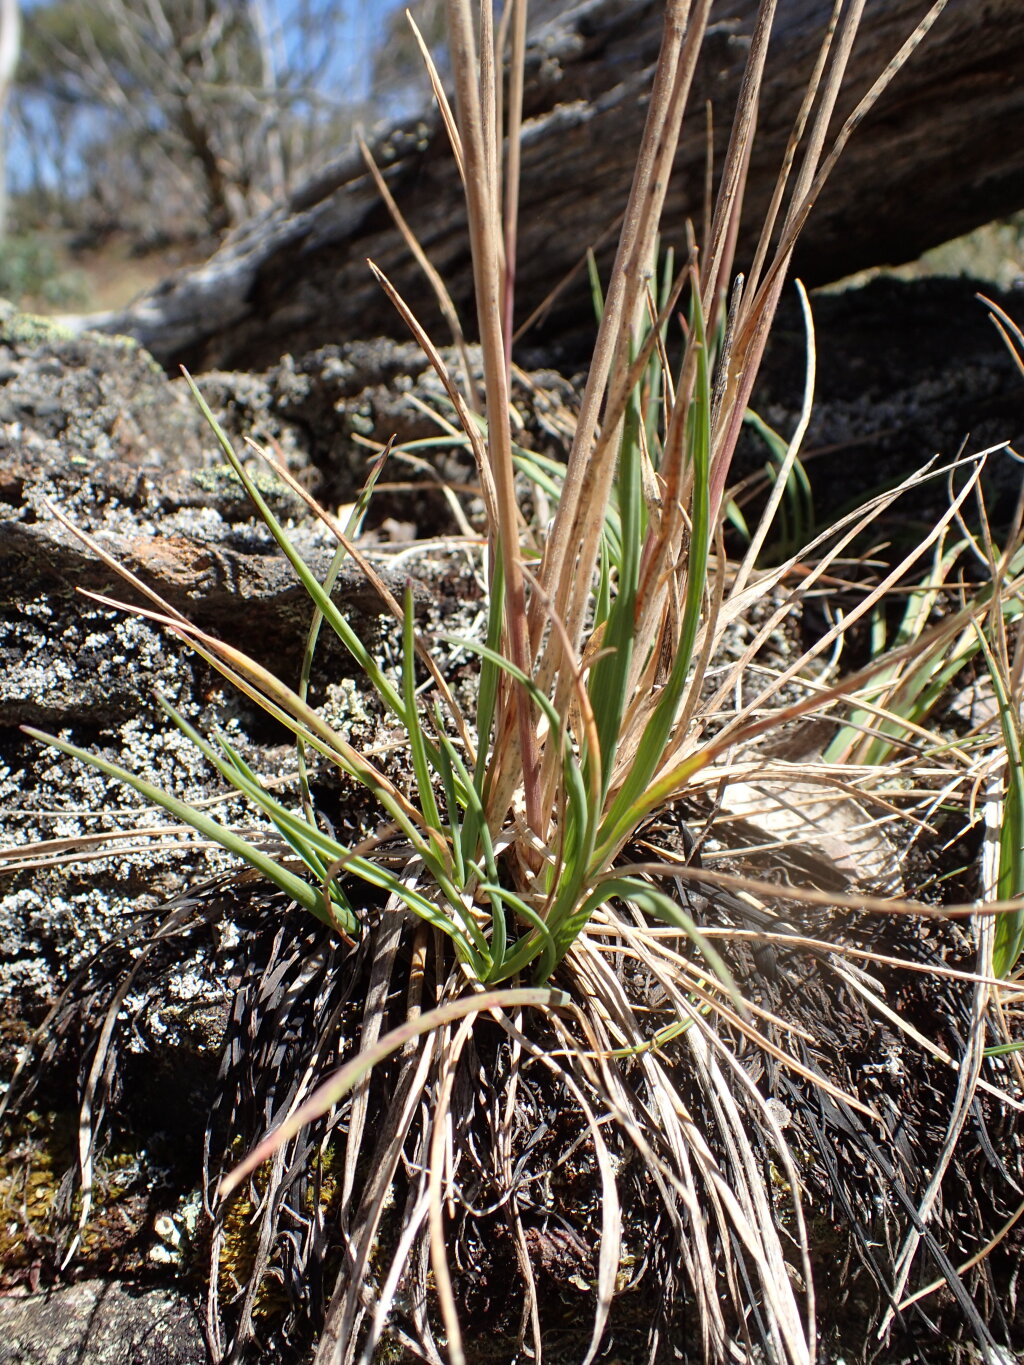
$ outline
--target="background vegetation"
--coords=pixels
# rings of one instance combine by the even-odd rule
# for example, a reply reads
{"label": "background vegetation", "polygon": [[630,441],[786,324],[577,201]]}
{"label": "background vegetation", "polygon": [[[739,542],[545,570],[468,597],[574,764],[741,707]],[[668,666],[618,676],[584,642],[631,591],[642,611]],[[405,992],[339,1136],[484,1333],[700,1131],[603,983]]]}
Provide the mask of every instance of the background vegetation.
{"label": "background vegetation", "polygon": [[[426,107],[430,87],[402,5],[392,0],[47,0],[35,3],[2,0],[0,4],[0,232],[0,294],[42,312],[119,307],[176,267],[206,257],[228,231],[282,197],[348,145],[355,128]],[[972,274],[1006,288],[1020,275],[1024,240],[1024,215],[942,248],[898,273]],[[443,0],[414,0],[408,7],[445,73]],[[567,7],[567,0],[532,0],[529,23],[536,27]]]}

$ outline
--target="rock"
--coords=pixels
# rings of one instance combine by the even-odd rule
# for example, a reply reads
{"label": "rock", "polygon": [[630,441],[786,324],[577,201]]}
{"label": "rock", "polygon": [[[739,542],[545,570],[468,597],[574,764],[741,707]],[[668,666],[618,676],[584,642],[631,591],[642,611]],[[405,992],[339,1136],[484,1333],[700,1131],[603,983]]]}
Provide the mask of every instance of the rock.
{"label": "rock", "polygon": [[[929,278],[910,281],[880,277],[859,288],[813,295],[818,377],[811,422],[803,448],[820,518],[866,496],[886,482],[908,475],[938,453],[947,462],[962,449],[968,453],[1009,441],[1019,449],[1024,435],[1024,382],[978,293],[991,297],[1019,322],[1024,324],[1024,292],[1002,292],[968,279]],[[805,364],[804,328],[793,290],[789,289],[770,341],[753,406],[788,434],[800,404]],[[1019,481],[1019,466],[1006,454],[991,463],[999,499],[1009,498],[1008,517]]]}
{"label": "rock", "polygon": [[0,1365],[66,1365],[72,1361],[88,1361],[90,1365],[206,1365],[209,1360],[196,1304],[179,1289],[139,1289],[113,1281],[92,1279],[73,1285],[19,1297],[0,1297]]}

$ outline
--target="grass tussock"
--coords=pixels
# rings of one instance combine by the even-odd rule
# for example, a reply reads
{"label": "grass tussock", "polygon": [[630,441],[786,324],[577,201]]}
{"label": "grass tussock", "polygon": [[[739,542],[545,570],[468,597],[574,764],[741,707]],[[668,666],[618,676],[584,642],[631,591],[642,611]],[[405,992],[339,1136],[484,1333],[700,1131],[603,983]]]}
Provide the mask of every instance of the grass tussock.
{"label": "grass tussock", "polygon": [[[294,736],[302,800],[289,806],[220,735],[204,736],[166,702],[167,716],[267,821],[276,838],[248,836],[58,736],[36,737],[130,785],[203,837],[237,854],[277,893],[238,990],[207,1149],[211,1341],[216,1359],[242,1359],[256,1337],[268,1277],[286,1286],[290,1332],[318,1331],[317,1361],[370,1361],[384,1338],[428,1362],[483,1360],[481,1338],[497,1334],[507,1354],[553,1358],[551,1300],[575,1285],[589,1325],[569,1354],[590,1365],[612,1331],[633,1341],[635,1357],[810,1362],[818,1354],[823,1250],[842,1228],[848,1294],[870,1285],[880,1334],[918,1331],[935,1293],[968,1338],[991,1350],[1011,1331],[988,1272],[1020,1163],[991,1137],[1020,1111],[1016,966],[1021,946],[1021,515],[997,547],[980,495],[988,451],[934,465],[803,540],[810,509],[798,457],[814,398],[815,334],[806,295],[807,373],[802,416],[789,440],[775,439],[775,479],[740,557],[726,555],[734,454],[796,240],[847,140],[944,8],[936,3],[836,133],[834,112],[863,6],[836,4],[752,260],[733,259],[775,5],[761,4],[728,150],[702,241],[661,214],[711,2],[669,0],[647,123],[611,275],[593,284],[599,320],[591,366],[564,464],[517,445],[510,399],[525,3],[510,3],[494,32],[490,7],[449,0],[453,101],[431,71],[466,195],[479,350],[408,228],[454,335],[457,374],[380,271],[378,276],[436,370],[450,406],[437,420],[473,451],[484,518],[479,530],[450,489],[486,586],[485,636],[448,640],[478,660],[473,702],[456,693],[417,622],[412,593],[391,594],[358,536],[388,451],[382,452],[346,525],[318,506],[269,452],[256,452],[336,538],[336,564],[324,582],[311,572],[196,389],[225,455],[310,597],[314,619],[294,684],[193,625],[135,578],[145,609]],[[84,1086],[81,1226],[87,1222],[96,1142],[125,998],[159,992],[159,969],[196,933],[194,896],[175,906],[111,991]],[[330,726],[308,696],[321,629],[343,642],[405,747],[406,780]],[[985,828],[984,884],[960,907],[919,900],[904,871],[913,851],[950,828],[951,807]],[[862,549],[879,514],[936,482],[948,486],[946,506],[920,544],[865,574]],[[376,588],[401,640],[401,667],[387,669],[354,631],[330,589],[347,556]],[[346,845],[316,806],[312,773],[325,766],[364,790],[380,821],[375,834]],[[952,737],[933,719],[959,678],[987,679],[997,720]],[[220,1267],[234,1198],[260,1213],[248,1282],[226,1289]],[[779,659],[770,652],[780,631],[823,602],[827,623]],[[957,1220],[992,1230],[989,1246],[959,1264],[950,1239]],[[786,758],[784,745],[815,717],[829,717],[828,746]],[[978,1192],[979,1151],[999,1168],[989,1191]],[[638,1328],[627,1308],[645,1288],[655,1302]],[[894,1109],[898,1086],[936,1102]],[[258,1138],[241,1161],[231,1141]],[[309,913],[298,932],[288,901]]]}

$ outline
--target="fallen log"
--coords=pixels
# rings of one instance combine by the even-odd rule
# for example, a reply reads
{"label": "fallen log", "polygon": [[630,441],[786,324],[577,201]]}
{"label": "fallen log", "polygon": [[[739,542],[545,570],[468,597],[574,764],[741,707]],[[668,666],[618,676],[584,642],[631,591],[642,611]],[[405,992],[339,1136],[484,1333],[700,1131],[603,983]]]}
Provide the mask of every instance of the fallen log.
{"label": "fallen log", "polygon": [[[847,147],[805,230],[795,268],[810,285],[828,282],[867,266],[899,262],[1024,204],[1024,4],[1019,0],[951,0],[924,43]],[[430,292],[391,220],[357,150],[352,148],[276,207],[231,236],[207,263],[172,276],[123,312],[81,320],[87,325],[134,335],[165,365],[253,367],[333,341],[402,332],[402,324],[365,266],[371,255],[436,335],[448,339]],[[562,293],[531,337],[549,350],[568,347],[590,323],[590,306],[579,262],[587,246],[595,246],[606,269],[612,255],[616,220],[626,200],[660,36],[663,5],[652,0],[587,0],[532,35],[528,54],[517,294],[519,319],[526,318],[566,274],[577,267],[577,282]],[[439,120],[434,115],[377,131],[370,142],[396,199],[473,331],[470,264],[460,186]],[[702,219],[706,158],[705,101],[713,112],[715,165],[720,168],[757,0],[715,0],[665,220],[666,239],[684,240],[686,218]],[[758,142],[748,184],[740,265],[761,220],[833,0],[780,0],[762,98]],[[928,0],[869,0],[838,117],[848,113],[928,9]]]}

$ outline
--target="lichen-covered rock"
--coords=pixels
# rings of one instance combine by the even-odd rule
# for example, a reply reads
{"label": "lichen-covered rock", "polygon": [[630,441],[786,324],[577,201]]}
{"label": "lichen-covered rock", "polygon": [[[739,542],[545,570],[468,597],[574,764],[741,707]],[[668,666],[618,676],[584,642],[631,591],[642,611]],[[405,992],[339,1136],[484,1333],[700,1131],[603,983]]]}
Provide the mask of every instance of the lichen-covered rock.
{"label": "lichen-covered rock", "polygon": [[[296,682],[312,608],[293,570],[257,515],[182,380],[171,380],[129,339],[69,335],[45,322],[0,309],[0,810],[0,931],[6,948],[0,975],[0,1008],[35,1017],[71,972],[135,914],[227,866],[227,858],[166,833],[170,823],[117,783],[26,738],[17,727],[27,724],[59,733],[189,801],[215,799],[221,820],[251,827],[254,817],[239,799],[225,801],[206,764],[159,710],[152,695],[160,692],[205,733],[218,726],[264,776],[295,772],[294,753],[265,719],[159,624],[97,604],[80,589],[151,606],[53,515],[56,508],[194,624],[247,651],[290,682]],[[265,375],[211,375],[201,385],[238,448],[247,436],[276,444],[294,474],[333,507],[352,498],[367,475],[367,438],[437,436],[423,403],[444,407],[443,389],[414,346],[383,342],[334,347],[294,360],[286,356]],[[434,534],[449,513],[430,473],[404,465],[382,481],[404,485],[381,494],[379,541],[400,521],[417,533]],[[327,571],[336,543],[295,494],[253,457],[252,475],[306,561],[320,576]],[[328,630],[321,633],[319,698],[342,728],[371,724],[348,656]],[[540,387],[524,375],[515,382],[521,419],[554,451],[564,439],[564,405],[572,390],[552,375]],[[404,552],[399,564],[378,560],[380,577],[400,596],[411,574],[419,608],[429,610],[441,579],[466,571],[445,562],[411,561]],[[377,638],[381,602],[356,566],[345,563],[334,593],[369,644]],[[473,466],[457,440],[435,457],[451,476],[465,482]],[[111,859],[109,834],[165,828],[158,843],[140,831]]]}
{"label": "lichen-covered rock", "polygon": [[[202,757],[156,708],[151,694],[158,690],[204,730],[222,727],[242,752],[259,762],[267,737],[257,718],[185,648],[154,623],[95,604],[78,589],[139,598],[52,514],[56,507],[160,594],[203,626],[296,673],[310,608],[289,567],[253,511],[186,390],[170,381],[132,341],[74,336],[9,311],[0,313],[0,647],[0,805],[2,820],[0,931],[4,941],[0,1010],[36,1014],[63,980],[136,912],[181,890],[189,880],[225,864],[221,856],[165,847],[182,841],[165,832],[158,850],[144,832],[122,842],[116,858],[102,857],[105,835],[171,826],[120,785],[29,740],[16,727],[26,723],[59,732],[189,800],[207,799],[219,792]],[[268,497],[319,571],[326,570],[334,545],[275,479],[259,476]],[[379,604],[356,574],[340,579],[352,610],[372,624]],[[219,806],[221,818],[245,825],[252,816],[237,799]]]}
{"label": "lichen-covered rock", "polygon": [[205,1365],[209,1359],[202,1333],[198,1308],[185,1294],[171,1288],[137,1289],[116,1282],[92,1279],[74,1285],[19,1297],[0,1298],[0,1361],[5,1365],[65,1365],[71,1361],[88,1361],[90,1365]]}
{"label": "lichen-covered rock", "polygon": [[[77,335],[47,320],[18,312],[11,304],[0,299],[0,428],[5,446],[15,455],[29,455],[55,443],[63,444],[67,457],[66,480],[72,484],[99,463],[112,461],[139,468],[179,468],[200,458],[202,418],[181,392],[176,392],[149,354],[130,338],[84,333]],[[12,481],[12,472],[5,457],[3,480]]]}

